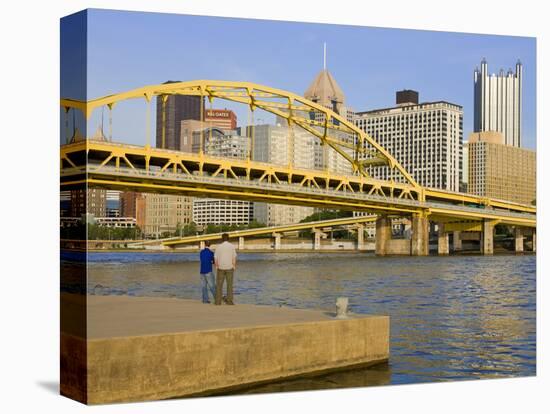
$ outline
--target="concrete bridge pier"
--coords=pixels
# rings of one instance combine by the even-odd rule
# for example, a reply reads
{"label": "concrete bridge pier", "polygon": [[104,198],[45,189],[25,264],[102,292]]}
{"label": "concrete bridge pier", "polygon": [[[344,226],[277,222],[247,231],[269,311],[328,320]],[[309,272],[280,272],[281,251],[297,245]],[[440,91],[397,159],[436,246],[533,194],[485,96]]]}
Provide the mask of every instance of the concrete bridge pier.
{"label": "concrete bridge pier", "polygon": [[357,226],[357,250],[363,250],[364,248],[364,232],[365,226],[360,224],[358,225]]}
{"label": "concrete bridge pier", "polygon": [[536,228],[533,228],[532,233],[532,251],[535,252],[536,252]]}
{"label": "concrete bridge pier", "polygon": [[425,215],[419,214],[413,214],[412,221],[411,249],[411,256],[427,256],[429,253],[429,221]]}
{"label": "concrete bridge pier", "polygon": [[438,254],[441,255],[448,255],[449,253],[449,235],[445,230],[445,224],[443,223],[438,223]]}
{"label": "concrete bridge pier", "polygon": [[238,241],[239,245],[238,243],[238,248],[239,250],[243,250],[245,247],[245,241],[244,237],[240,236],[242,237],[239,237]]}
{"label": "concrete bridge pier", "polygon": [[321,239],[327,237],[327,234],[317,229],[313,229],[314,237],[314,250],[320,250],[321,248]]}
{"label": "concrete bridge pier", "polygon": [[281,241],[282,235],[279,233],[272,233],[272,237],[274,238],[274,246],[275,250],[277,250],[281,249]]}
{"label": "concrete bridge pier", "polygon": [[524,250],[524,236],[522,227],[516,226],[514,230],[515,240],[515,252],[523,252]]}
{"label": "concrete bridge pier", "polygon": [[387,251],[391,236],[391,221],[386,215],[382,215],[377,218],[376,223],[375,248],[375,254],[378,256],[384,256],[389,253]]}
{"label": "concrete bridge pier", "polygon": [[453,231],[453,251],[455,252],[460,251],[462,250],[462,246],[461,231]]}
{"label": "concrete bridge pier", "polygon": [[200,241],[199,244],[199,249],[201,250],[205,248],[205,243],[204,241]]}
{"label": "concrete bridge pier", "polygon": [[494,252],[494,230],[496,222],[493,220],[484,220],[483,222],[482,239],[480,243],[481,249],[482,254],[487,255],[492,255]]}

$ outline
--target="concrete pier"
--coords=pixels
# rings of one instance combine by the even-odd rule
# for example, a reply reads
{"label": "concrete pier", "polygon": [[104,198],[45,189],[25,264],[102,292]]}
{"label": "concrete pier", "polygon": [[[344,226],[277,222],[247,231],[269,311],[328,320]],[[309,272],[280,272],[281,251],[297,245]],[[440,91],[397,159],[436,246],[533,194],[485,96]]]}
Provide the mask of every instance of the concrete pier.
{"label": "concrete pier", "polygon": [[449,253],[449,236],[447,232],[445,230],[445,224],[443,223],[438,223],[438,254],[441,255],[448,255]]}
{"label": "concrete pier", "polygon": [[427,256],[429,253],[429,222],[427,217],[418,214],[414,214],[412,218],[412,225],[411,248],[411,255],[416,256]]}
{"label": "concrete pier", "polygon": [[[252,385],[357,366],[366,366],[386,361],[389,357],[389,316],[352,315],[347,319],[335,319],[332,312],[250,305],[222,306],[208,305],[192,300],[119,296],[87,296],[87,339],[80,336],[81,332],[66,327],[61,337],[61,362],[67,381],[61,383],[61,393],[89,404],[151,400],[226,392]],[[62,300],[72,300],[73,295],[63,294]]]}
{"label": "concrete pier", "polygon": [[273,233],[272,235],[274,239],[274,247],[276,250],[280,250],[281,248],[281,239],[282,235],[279,233]]}
{"label": "concrete pier", "polygon": [[462,244],[461,231],[453,231],[453,251],[456,252],[461,251],[462,249]]}
{"label": "concrete pier", "polygon": [[523,252],[524,250],[524,239],[523,230],[520,226],[516,226],[514,230],[515,240],[515,252]]}
{"label": "concrete pier", "polygon": [[364,234],[365,226],[360,224],[361,225],[357,225],[356,229],[357,233],[357,250],[364,250],[365,247],[364,242]]}
{"label": "concrete pier", "polygon": [[482,240],[480,244],[481,246],[481,250],[482,254],[487,255],[492,255],[494,252],[494,232],[495,222],[491,220],[484,220],[483,225]]}
{"label": "concrete pier", "polygon": [[[377,256],[394,255],[418,255],[418,247],[415,251],[414,247],[415,239],[415,235],[417,238],[416,242],[419,243],[418,238],[418,234],[414,232],[415,227],[413,222],[413,230],[411,239],[403,238],[392,239],[392,223],[389,217],[383,215],[378,217],[376,224],[375,252]],[[420,241],[424,250],[424,255],[428,255],[428,238],[427,240],[428,231],[427,226],[428,222],[425,217],[423,223],[426,227],[423,234],[426,236]],[[418,224],[416,227],[418,233]]]}
{"label": "concrete pier", "polygon": [[376,223],[375,249],[375,254],[378,256],[384,256],[388,254],[387,250],[389,242],[391,239],[391,220],[386,216],[382,215],[377,218]]}
{"label": "concrete pier", "polygon": [[238,248],[239,250],[243,250],[245,247],[245,241],[244,237],[239,237],[238,242]]}
{"label": "concrete pier", "polygon": [[326,238],[327,236],[327,234],[317,229],[313,229],[314,239],[314,250],[320,250],[321,246],[321,238]]}

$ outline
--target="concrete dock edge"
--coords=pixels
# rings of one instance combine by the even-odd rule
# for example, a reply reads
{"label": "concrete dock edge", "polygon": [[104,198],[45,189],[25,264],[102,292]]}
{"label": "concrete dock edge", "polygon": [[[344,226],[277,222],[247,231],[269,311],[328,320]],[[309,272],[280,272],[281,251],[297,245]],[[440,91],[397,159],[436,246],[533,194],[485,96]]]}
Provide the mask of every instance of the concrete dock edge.
{"label": "concrete dock edge", "polygon": [[151,400],[211,394],[226,390],[313,373],[320,373],[352,366],[364,366],[385,361],[389,359],[389,316],[367,316],[344,320],[332,320],[286,325],[265,326],[140,336],[87,340],[87,402],[91,404]]}

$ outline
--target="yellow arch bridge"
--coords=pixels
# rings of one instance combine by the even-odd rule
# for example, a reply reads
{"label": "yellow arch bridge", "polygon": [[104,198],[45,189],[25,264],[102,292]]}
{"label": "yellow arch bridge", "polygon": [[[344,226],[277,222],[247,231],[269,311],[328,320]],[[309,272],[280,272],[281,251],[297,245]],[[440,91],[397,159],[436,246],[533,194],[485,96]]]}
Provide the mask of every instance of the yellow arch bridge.
{"label": "yellow arch bridge", "polygon": [[[338,175],[326,170],[304,170],[291,165],[275,165],[252,160],[253,129],[247,159],[213,157],[204,152],[206,136],[201,131],[199,152],[191,153],[165,149],[165,122],[162,123],[161,148],[152,147],[149,142],[144,146],[116,143],[109,139],[79,139],[76,133],[70,143],[60,146],[61,189],[103,188],[121,190],[255,201],[367,212],[378,214],[376,252],[382,255],[391,252],[391,217],[409,217],[412,223],[411,254],[424,255],[428,253],[428,221],[437,222],[440,234],[440,253],[448,252],[448,233],[455,231],[479,231],[483,234],[481,246],[484,253],[491,254],[493,250],[493,228],[497,223],[514,226],[522,241],[525,233],[533,233],[533,247],[536,210],[534,206],[421,187],[387,150],[351,122],[329,109],[293,93],[247,82],[205,81],[191,81],[149,86],[84,102],[70,99],[60,99],[67,118],[71,111],[80,110],[88,120],[96,108],[106,107],[110,112],[118,102],[133,99],[144,99],[148,106],[147,115],[149,121],[151,98],[159,97],[161,117],[166,120],[165,105],[168,97],[174,95],[188,95],[206,97],[210,102],[219,99],[247,105],[251,111],[262,109],[288,122],[290,138],[294,139],[293,128],[304,130],[316,137],[324,148],[335,151],[349,163],[351,174]],[[372,177],[372,167],[386,166],[389,180],[382,180]],[[147,122],[147,137],[150,137],[150,122]]]}

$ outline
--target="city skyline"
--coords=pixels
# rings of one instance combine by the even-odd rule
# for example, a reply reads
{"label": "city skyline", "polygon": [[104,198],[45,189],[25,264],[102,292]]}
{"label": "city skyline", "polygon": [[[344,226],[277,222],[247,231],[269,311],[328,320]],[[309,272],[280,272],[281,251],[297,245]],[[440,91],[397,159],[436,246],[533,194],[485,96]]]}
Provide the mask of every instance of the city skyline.
{"label": "city skyline", "polygon": [[[473,71],[483,57],[489,62],[491,70],[498,72],[501,67],[506,70],[520,58],[524,67],[523,147],[536,149],[535,108],[535,38],[334,25],[256,20],[102,10],[88,10],[87,34],[89,40],[87,54],[88,97],[92,98],[168,80],[214,79],[247,80],[302,94],[323,66],[323,43],[327,41],[327,68],[343,89],[349,106],[356,111],[372,110],[392,106],[395,90],[412,89],[419,91],[421,102],[445,100],[464,107],[464,137],[473,131],[474,90]],[[144,114],[145,104],[133,102],[116,108],[113,124],[113,136],[118,140],[117,131],[129,128],[132,138],[120,137],[123,142],[145,143],[143,128],[135,120],[136,114]],[[241,125],[248,121],[246,108],[238,108],[216,100],[213,108],[229,108],[235,110]],[[154,26],[156,30],[152,32],[143,29]],[[117,71],[108,70],[111,65],[116,65]]]}
{"label": "city skyline", "polygon": [[[59,149],[60,231],[60,394],[86,404],[133,402],[216,395],[343,388],[529,376],[537,375],[536,277],[537,249],[536,150],[503,145],[503,133],[481,132],[465,147],[463,140],[474,128],[474,69],[483,58],[496,68],[521,59],[526,81],[535,65],[535,39],[405,30],[101,10],[88,10],[61,19],[61,144]],[[525,115],[535,108],[534,74],[525,85]],[[474,188],[462,181],[466,169]],[[488,103],[495,101],[490,87]]]}

